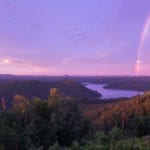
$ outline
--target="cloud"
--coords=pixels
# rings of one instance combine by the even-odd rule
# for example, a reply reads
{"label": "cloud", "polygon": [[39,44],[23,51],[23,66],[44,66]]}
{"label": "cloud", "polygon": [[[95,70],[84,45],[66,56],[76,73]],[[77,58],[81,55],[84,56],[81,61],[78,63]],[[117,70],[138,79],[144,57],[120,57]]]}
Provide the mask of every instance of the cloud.
{"label": "cloud", "polygon": [[69,58],[65,58],[62,62],[63,65],[68,65],[70,63],[71,59]]}
{"label": "cloud", "polygon": [[[32,63],[26,60],[21,60],[17,58],[9,57],[4,56],[6,57],[4,57],[0,56],[0,73],[4,72],[9,74],[24,75],[30,75],[34,74],[38,75],[49,74],[55,74],[57,69],[54,67],[39,65],[34,63]],[[67,59],[66,62],[67,64]]]}
{"label": "cloud", "polygon": [[97,22],[97,19],[92,18],[88,18],[82,21],[76,22],[75,22],[71,24],[67,24],[66,26],[62,28],[61,26],[57,28],[57,30],[58,34],[67,40],[71,41],[72,42],[79,42],[83,41],[87,42],[86,41],[91,43],[95,42],[93,43],[98,43],[98,45],[100,41],[104,39],[105,38],[100,35],[104,34],[102,35],[106,36],[105,31],[103,25],[101,28],[99,22]]}
{"label": "cloud", "polygon": [[100,53],[97,57],[102,59],[106,59],[106,58],[110,57],[111,53],[109,52],[102,52],[104,53]]}
{"label": "cloud", "polygon": [[78,23],[80,24],[75,23],[77,24],[72,24],[63,29],[58,29],[59,34],[61,35],[66,39],[73,42],[76,41],[80,41],[78,40],[85,39],[86,38],[88,33],[87,34],[87,30],[86,32],[85,30],[82,26],[82,24]]}
{"label": "cloud", "polygon": [[116,48],[121,48],[125,46],[125,44],[123,43],[118,43],[113,46]]}
{"label": "cloud", "polygon": [[0,59],[0,64],[11,64],[11,60],[9,59],[5,59],[7,58],[3,59]]}
{"label": "cloud", "polygon": [[71,67],[71,66],[73,67],[77,66],[82,68],[83,66],[87,65],[85,66],[90,66],[94,67],[101,64],[102,65],[110,63],[109,57],[111,56],[111,53],[107,52],[103,52],[105,53],[102,53],[96,56],[86,57],[81,57],[77,58],[77,57],[72,58],[74,57],[70,58],[66,58],[62,60],[61,64],[65,66],[68,65]]}
{"label": "cloud", "polygon": [[0,57],[0,64],[3,65],[10,65],[17,64],[21,64],[24,63],[20,60],[15,58],[9,57]]}
{"label": "cloud", "polygon": [[137,64],[141,64],[143,62],[141,60],[137,60],[136,63]]}

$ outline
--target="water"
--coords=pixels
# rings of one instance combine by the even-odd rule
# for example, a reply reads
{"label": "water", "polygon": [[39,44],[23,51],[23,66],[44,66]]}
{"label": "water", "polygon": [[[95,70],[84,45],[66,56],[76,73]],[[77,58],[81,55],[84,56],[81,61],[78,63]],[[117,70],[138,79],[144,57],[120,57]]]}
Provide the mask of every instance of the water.
{"label": "water", "polygon": [[118,90],[110,89],[106,89],[103,87],[107,84],[98,84],[88,83],[83,84],[86,85],[84,86],[90,89],[98,92],[102,94],[102,98],[105,99],[115,98],[126,97],[130,98],[131,97],[135,96],[139,94],[143,94],[143,92],[127,90]]}

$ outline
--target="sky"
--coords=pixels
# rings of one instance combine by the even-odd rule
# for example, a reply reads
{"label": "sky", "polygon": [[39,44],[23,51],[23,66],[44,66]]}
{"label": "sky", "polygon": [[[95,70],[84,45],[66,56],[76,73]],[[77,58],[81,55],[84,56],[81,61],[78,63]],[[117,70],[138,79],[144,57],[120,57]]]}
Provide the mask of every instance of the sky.
{"label": "sky", "polygon": [[0,74],[31,75],[150,75],[150,58],[149,60],[150,52],[150,0],[0,0]]}

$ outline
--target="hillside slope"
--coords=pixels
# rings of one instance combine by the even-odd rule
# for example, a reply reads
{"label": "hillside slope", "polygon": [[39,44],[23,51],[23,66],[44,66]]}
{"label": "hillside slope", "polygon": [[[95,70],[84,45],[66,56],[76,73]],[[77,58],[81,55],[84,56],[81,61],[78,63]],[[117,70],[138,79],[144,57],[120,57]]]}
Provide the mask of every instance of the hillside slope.
{"label": "hillside slope", "polygon": [[128,134],[138,136],[150,135],[150,92],[146,92],[144,95],[140,96],[136,96],[130,99],[125,101],[113,102],[104,104],[94,105],[88,105],[84,107],[84,113],[93,123],[97,128],[105,131],[106,132],[110,131],[113,127],[117,127],[121,129],[122,130],[122,134]]}
{"label": "hillside slope", "polygon": [[29,81],[13,81],[5,83],[0,84],[0,98],[4,97],[3,98],[8,102],[6,103],[11,103],[14,95],[17,94],[19,94],[25,96],[30,100],[34,98],[34,97],[38,97],[44,99],[46,99],[49,92],[51,88],[59,88],[61,92],[65,95],[70,96],[76,98],[90,98],[99,97],[102,95],[94,91],[92,91],[88,89],[81,84],[75,81],[68,80],[52,82],[44,82],[32,80],[27,80]]}

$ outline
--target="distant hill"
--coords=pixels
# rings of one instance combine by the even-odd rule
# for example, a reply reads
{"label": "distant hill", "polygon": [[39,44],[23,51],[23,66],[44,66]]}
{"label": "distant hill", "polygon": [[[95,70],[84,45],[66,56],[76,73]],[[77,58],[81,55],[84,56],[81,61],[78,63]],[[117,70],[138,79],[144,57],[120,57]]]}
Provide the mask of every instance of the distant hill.
{"label": "distant hill", "polygon": [[150,90],[150,76],[71,76],[67,75],[61,76],[43,76],[25,75],[15,76],[17,75],[4,74],[0,74],[0,83],[4,83],[10,81],[18,81],[35,80],[49,82],[59,81],[66,80],[71,80],[76,81],[79,83],[87,82],[100,84],[100,83],[104,84],[102,83],[106,84],[105,88],[110,89],[115,89],[130,90],[143,91],[141,92]]}
{"label": "distant hill", "polygon": [[107,85],[103,88],[110,89],[125,90],[129,90],[133,91],[131,90],[139,91],[143,92],[148,91],[150,90],[150,76],[92,76],[86,77],[88,76],[82,77],[78,76],[80,77],[70,77],[79,82],[87,82],[99,84],[105,84]]}
{"label": "distant hill", "polygon": [[142,91],[146,91],[150,90],[150,78],[149,80],[147,79],[142,78],[144,79],[131,79],[117,80],[113,80],[107,84],[104,88],[111,89],[116,89],[129,90],[133,90],[140,91],[144,92]]}
{"label": "distant hill", "polygon": [[75,81],[69,80],[58,81],[52,82],[49,81],[49,82],[30,80],[26,80],[28,81],[10,81],[5,83],[1,83],[0,86],[0,98],[4,97],[3,98],[8,102],[6,103],[10,103],[9,106],[12,102],[13,97],[15,94],[19,94],[25,96],[30,100],[34,98],[35,97],[39,97],[43,99],[46,99],[49,94],[50,89],[53,88],[57,88],[65,95],[73,97],[78,99],[79,98],[83,98],[81,99],[88,98],[96,98],[101,96],[102,95],[94,91],[92,91],[88,89],[81,84]]}

